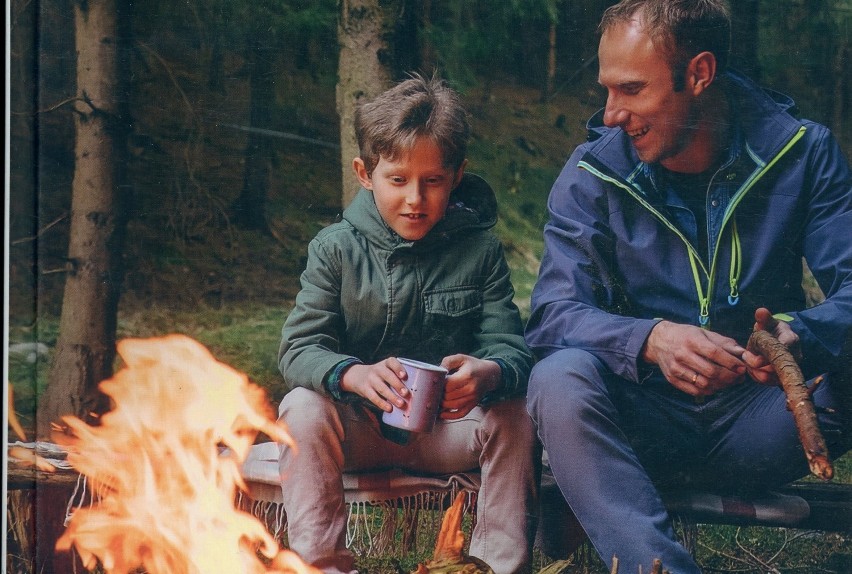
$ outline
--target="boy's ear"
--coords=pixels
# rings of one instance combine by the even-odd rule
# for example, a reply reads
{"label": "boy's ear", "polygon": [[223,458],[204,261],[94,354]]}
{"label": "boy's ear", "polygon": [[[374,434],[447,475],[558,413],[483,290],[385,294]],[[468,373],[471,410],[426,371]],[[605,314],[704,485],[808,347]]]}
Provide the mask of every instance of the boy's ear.
{"label": "boy's ear", "polygon": [[367,171],[365,163],[360,157],[354,158],[352,166],[356,176],[362,186],[368,190],[372,190],[372,181],[370,176]]}
{"label": "boy's ear", "polygon": [[463,177],[468,160],[466,158],[460,166],[456,172],[453,184],[453,189],[459,185]]}

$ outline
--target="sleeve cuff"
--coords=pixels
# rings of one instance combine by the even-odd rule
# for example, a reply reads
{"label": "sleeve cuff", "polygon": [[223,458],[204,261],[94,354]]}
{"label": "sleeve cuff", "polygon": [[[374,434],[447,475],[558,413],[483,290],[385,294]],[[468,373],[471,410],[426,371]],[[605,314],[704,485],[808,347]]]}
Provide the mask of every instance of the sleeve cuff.
{"label": "sleeve cuff", "polygon": [[504,399],[507,395],[507,383],[514,374],[514,373],[507,363],[503,359],[495,358],[490,358],[489,360],[496,362],[500,368],[501,372],[501,376],[500,383],[497,388],[489,392],[481,399],[479,404],[484,406]]}
{"label": "sleeve cuff", "polygon": [[346,369],[355,364],[364,364],[356,358],[350,358],[344,360],[337,364],[334,368],[328,375],[324,383],[325,388],[328,392],[335,400],[343,402],[352,402],[358,399],[358,394],[341,390],[340,385],[343,374]]}

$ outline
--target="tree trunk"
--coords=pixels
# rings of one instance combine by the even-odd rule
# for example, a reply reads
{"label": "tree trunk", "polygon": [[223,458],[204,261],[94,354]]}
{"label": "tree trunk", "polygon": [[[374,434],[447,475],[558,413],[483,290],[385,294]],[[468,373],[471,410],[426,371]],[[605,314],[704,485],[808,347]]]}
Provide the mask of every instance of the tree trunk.
{"label": "tree trunk", "polygon": [[[265,214],[265,207],[269,183],[270,166],[272,159],[272,149],[268,136],[254,132],[249,132],[245,153],[245,162],[243,188],[233,208],[235,222],[243,229],[268,230]],[[253,128],[266,127],[275,102],[274,81],[272,66],[272,39],[270,35],[258,33],[254,37],[249,48],[250,124]]]}
{"label": "tree trunk", "polygon": [[[10,68],[9,99],[11,113],[8,117],[9,124],[9,181],[8,194],[9,203],[8,236],[11,241],[8,265],[9,279],[9,308],[15,310],[15,315],[30,323],[34,323],[36,318],[37,241],[19,241],[24,238],[37,238],[38,220],[32,216],[37,213],[36,189],[37,177],[36,171],[38,120],[38,57],[36,48],[39,35],[38,22],[38,6],[32,2],[21,0],[14,0],[9,6],[11,14],[8,36],[10,42],[9,63]],[[33,332],[31,343],[37,343],[37,334]],[[24,381],[15,381],[16,385]]]}
{"label": "tree trunk", "polygon": [[124,230],[126,223],[120,193],[125,158],[126,126],[119,100],[120,91],[119,54],[120,36],[117,32],[116,0],[89,0],[74,3],[77,62],[77,100],[74,105],[76,139],[67,268],[59,335],[46,389],[40,400],[38,414],[38,435],[43,438],[49,437],[51,423],[68,414],[84,417],[91,412],[102,412],[106,405],[96,386],[111,375],[115,352],[117,310],[122,276],[121,261]]}
{"label": "tree trunk", "polygon": [[547,103],[555,90],[555,81],[557,61],[557,25],[555,21],[549,24],[547,70],[546,68],[545,80],[541,96],[541,103]]}
{"label": "tree trunk", "polygon": [[420,54],[421,70],[427,75],[431,75],[432,71],[436,69],[437,63],[437,58],[434,44],[432,40],[432,19],[431,15],[432,7],[432,0],[422,0],[421,4],[420,21],[421,32],[418,36],[421,40]]}
{"label": "tree trunk", "polygon": [[392,76],[384,62],[388,61],[388,46],[384,36],[384,19],[379,0],[341,0],[338,21],[338,36],[340,48],[338,70],[338,83],[336,89],[337,106],[340,122],[342,177],[342,206],[347,206],[358,191],[359,185],[352,169],[352,160],[360,154],[354,131],[354,112],[359,101],[372,99],[390,86]]}
{"label": "tree trunk", "polygon": [[759,22],[759,0],[740,0],[731,3],[732,19],[732,42],[731,65],[757,81],[760,81],[761,72],[758,58]]}
{"label": "tree trunk", "polygon": [[848,75],[843,72],[849,67],[848,60],[848,56],[850,52],[848,39],[839,39],[839,44],[836,50],[836,55],[834,61],[833,72],[834,83],[832,91],[832,109],[830,129],[839,138],[844,132],[844,120],[846,116],[849,99],[845,95],[848,91]]}

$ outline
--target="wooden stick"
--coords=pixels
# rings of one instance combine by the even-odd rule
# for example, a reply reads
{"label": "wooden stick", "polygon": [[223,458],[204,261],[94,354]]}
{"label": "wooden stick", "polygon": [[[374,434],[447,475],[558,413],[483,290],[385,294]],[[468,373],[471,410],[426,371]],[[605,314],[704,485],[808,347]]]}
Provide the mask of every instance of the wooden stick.
{"label": "wooden stick", "polygon": [[811,396],[807,387],[801,370],[792,355],[782,343],[767,331],[757,330],[752,333],[747,345],[749,351],[762,356],[773,366],[787,399],[787,407],[792,413],[811,473],[824,480],[831,480],[833,476],[833,467],[828,455],[828,450],[821,432]]}

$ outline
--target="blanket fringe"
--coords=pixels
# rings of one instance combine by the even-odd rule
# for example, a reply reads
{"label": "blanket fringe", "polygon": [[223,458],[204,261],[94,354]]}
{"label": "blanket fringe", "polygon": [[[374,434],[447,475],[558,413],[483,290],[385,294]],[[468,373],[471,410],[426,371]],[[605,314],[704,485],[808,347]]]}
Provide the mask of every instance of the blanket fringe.
{"label": "blanket fringe", "polygon": [[[358,556],[388,556],[401,557],[429,551],[433,546],[444,512],[454,500],[459,488],[454,487],[450,490],[427,491],[391,500],[381,500],[369,502],[360,501],[347,503],[348,511],[346,537],[346,545]],[[281,502],[256,501],[241,492],[238,496],[238,507],[250,513],[263,523],[281,545],[286,548],[287,519]],[[468,517],[466,523],[471,531],[475,523],[476,492],[465,489],[467,493],[464,511]]]}

